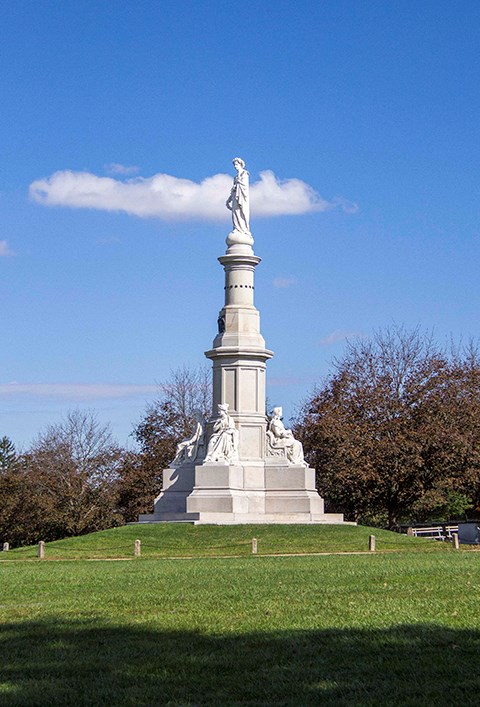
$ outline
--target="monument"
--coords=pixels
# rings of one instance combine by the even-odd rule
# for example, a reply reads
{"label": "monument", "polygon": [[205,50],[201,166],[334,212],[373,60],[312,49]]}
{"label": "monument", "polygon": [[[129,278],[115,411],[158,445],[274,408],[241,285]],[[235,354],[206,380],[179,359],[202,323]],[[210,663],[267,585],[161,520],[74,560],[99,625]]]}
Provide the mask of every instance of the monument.
{"label": "monument", "polygon": [[178,444],[175,458],[164,472],[162,492],[154,501],[154,513],[141,515],[139,522],[189,521],[200,524],[285,523],[343,523],[343,515],[324,513],[324,502],[315,489],[315,471],[304,461],[302,444],[282,423],[282,407],[275,407],[270,421],[266,415],[266,362],[274,355],[266,346],[260,331],[260,315],[254,304],[254,272],[261,259],[254,254],[249,219],[249,175],[241,158],[235,158],[232,163],[237,173],[226,205],[231,212],[233,229],[226,238],[226,254],[218,258],[225,271],[225,303],[218,316],[218,331],[211,349],[204,353],[213,363],[213,415],[206,421],[200,413],[196,414],[196,426],[191,437]]}

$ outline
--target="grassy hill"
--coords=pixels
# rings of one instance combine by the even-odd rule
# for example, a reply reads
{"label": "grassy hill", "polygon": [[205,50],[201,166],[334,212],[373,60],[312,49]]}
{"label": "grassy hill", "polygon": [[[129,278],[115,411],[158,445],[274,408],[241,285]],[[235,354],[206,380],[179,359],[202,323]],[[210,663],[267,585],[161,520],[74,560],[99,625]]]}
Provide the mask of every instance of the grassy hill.
{"label": "grassy hill", "polygon": [[[33,561],[35,547],[0,554],[0,704],[5,706],[108,705],[234,706],[303,705],[393,705],[399,706],[477,705],[480,685],[476,664],[480,648],[480,632],[478,552],[454,551],[449,545],[361,527],[317,526],[210,526],[154,525],[125,527],[47,544],[46,553],[53,561]],[[371,532],[375,533],[380,553],[365,553]],[[133,561],[133,542],[142,539],[143,558]],[[341,554],[274,556],[287,552],[332,552]],[[251,537],[258,538],[259,557],[251,554]]]}
{"label": "grassy hill", "polygon": [[[252,538],[257,538],[259,554],[288,554],[338,552],[358,552],[367,551],[369,534],[375,534],[378,551],[426,552],[450,549],[449,545],[363,526],[301,525],[284,525],[196,526],[189,524],[153,524],[149,525],[131,525],[53,542],[46,544],[45,559],[109,559],[133,557],[135,539],[141,539],[141,556],[151,558],[221,556],[246,556],[251,554]],[[37,546],[0,553],[0,561],[5,560],[36,558]]]}

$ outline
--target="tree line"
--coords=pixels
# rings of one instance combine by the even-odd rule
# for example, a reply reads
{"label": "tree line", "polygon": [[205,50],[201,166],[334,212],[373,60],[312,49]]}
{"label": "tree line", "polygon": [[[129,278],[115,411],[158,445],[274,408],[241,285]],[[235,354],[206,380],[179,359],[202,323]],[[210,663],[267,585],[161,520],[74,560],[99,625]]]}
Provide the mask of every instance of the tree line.
{"label": "tree line", "polygon": [[100,424],[94,412],[72,410],[62,422],[47,427],[26,452],[17,453],[12,442],[5,436],[0,441],[0,542],[9,542],[12,547],[88,533],[138,520],[139,514],[151,512],[154,499],[161,490],[163,470],[175,456],[176,443],[188,436],[195,408],[209,413],[211,394],[210,371],[203,367],[194,370],[180,369],[172,373],[170,381],[160,387],[158,399],[148,406],[142,419],[133,429],[132,436],[136,443],[136,450],[123,449],[114,441],[108,425]]}
{"label": "tree line", "polygon": [[[348,520],[395,529],[402,523],[460,518],[480,511],[480,357],[475,346],[439,348],[429,335],[396,327],[378,332],[371,338],[348,341],[343,355],[299,409],[294,426],[295,435],[303,442],[306,459],[316,469],[317,487],[330,512],[343,512]],[[139,514],[151,512],[154,499],[161,489],[162,471],[174,457],[176,443],[190,435],[195,408],[209,413],[211,406],[210,370],[203,368],[174,371],[131,434],[136,443],[136,450],[123,449],[114,441],[108,426],[99,423],[94,413],[74,410],[60,423],[47,427],[26,452],[18,453],[7,436],[0,440],[0,541],[16,546],[95,531],[137,520]]]}

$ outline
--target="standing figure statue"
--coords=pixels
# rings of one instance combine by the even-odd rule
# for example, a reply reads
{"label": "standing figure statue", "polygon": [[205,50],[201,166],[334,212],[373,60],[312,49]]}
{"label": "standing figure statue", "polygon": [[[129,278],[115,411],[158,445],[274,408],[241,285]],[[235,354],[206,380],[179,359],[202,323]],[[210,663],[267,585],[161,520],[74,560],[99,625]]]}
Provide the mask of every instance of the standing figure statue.
{"label": "standing figure statue", "polygon": [[228,236],[227,241],[227,245],[240,244],[244,244],[253,245],[253,239],[250,232],[249,220],[250,216],[249,193],[249,174],[245,167],[245,162],[240,158],[237,157],[233,159],[234,167],[237,171],[230,194],[226,202],[226,207],[231,211],[233,230]]}
{"label": "standing figure statue", "polygon": [[189,438],[179,443],[176,448],[176,456],[170,464],[170,468],[176,468],[187,462],[194,462],[198,455],[199,449],[204,443],[204,430],[205,420],[203,414],[200,410],[195,410],[194,415],[196,423],[193,435]]}
{"label": "standing figure statue", "polygon": [[222,461],[230,463],[238,460],[239,433],[235,426],[234,419],[228,415],[229,404],[218,404],[218,417],[214,422],[212,435],[209,441],[205,458],[205,462],[213,462]]}
{"label": "standing figure statue", "polygon": [[282,419],[282,407],[275,407],[273,410],[273,416],[268,425],[267,434],[267,453],[271,456],[285,456],[290,464],[294,464],[307,466],[304,460],[303,447],[301,442],[295,439],[292,430],[285,428]]}

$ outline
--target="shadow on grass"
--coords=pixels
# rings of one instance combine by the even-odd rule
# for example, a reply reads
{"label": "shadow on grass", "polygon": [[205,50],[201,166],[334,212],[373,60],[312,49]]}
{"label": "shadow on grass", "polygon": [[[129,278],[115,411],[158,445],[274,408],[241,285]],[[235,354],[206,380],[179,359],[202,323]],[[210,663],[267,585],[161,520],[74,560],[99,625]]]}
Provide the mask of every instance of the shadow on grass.
{"label": "shadow on grass", "polygon": [[132,627],[114,627],[86,621],[58,622],[53,620],[2,625],[0,629],[0,705],[314,705],[477,705],[480,682],[478,675],[480,631],[450,629],[432,625],[402,626],[381,630],[326,630],[210,636],[193,632],[165,632]]}

